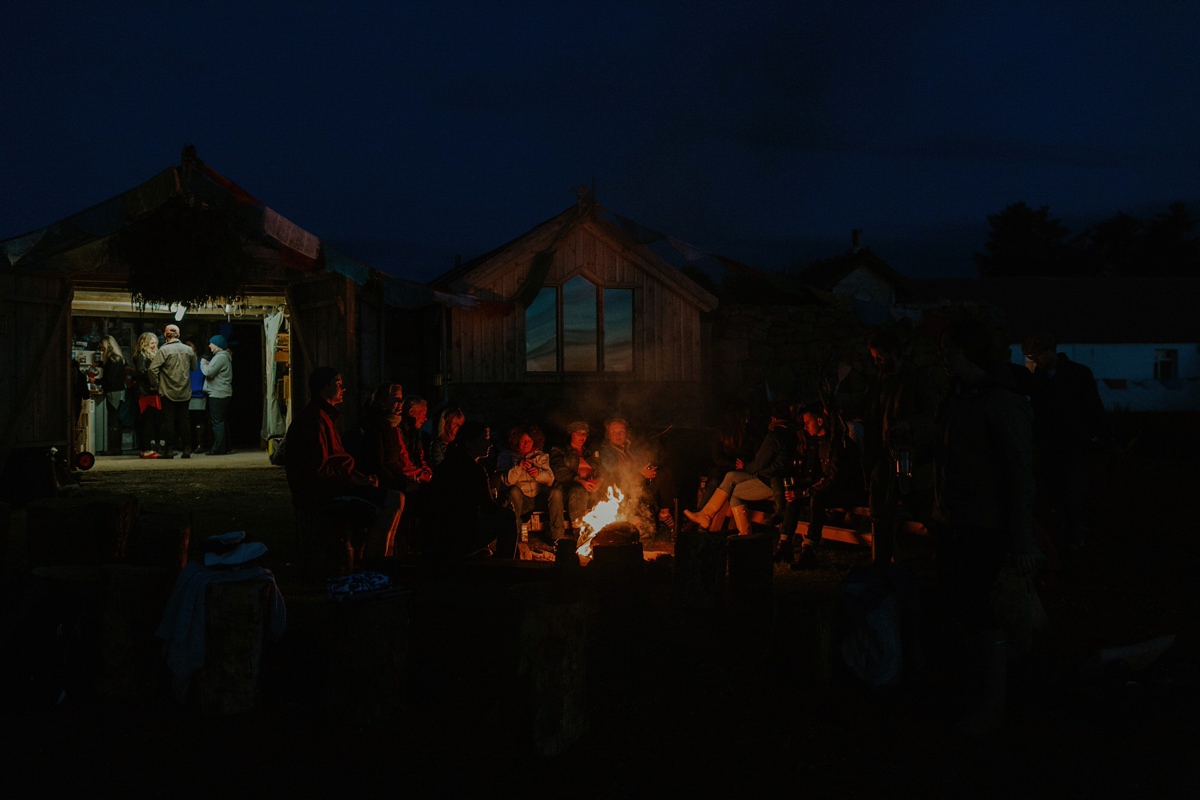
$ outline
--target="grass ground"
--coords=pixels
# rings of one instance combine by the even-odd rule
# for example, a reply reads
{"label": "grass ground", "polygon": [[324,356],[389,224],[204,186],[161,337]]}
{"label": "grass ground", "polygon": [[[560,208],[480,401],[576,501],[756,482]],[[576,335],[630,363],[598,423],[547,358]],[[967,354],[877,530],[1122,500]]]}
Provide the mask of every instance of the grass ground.
{"label": "grass ground", "polygon": [[[593,616],[588,649],[590,730],[567,755],[545,760],[523,755],[507,712],[505,660],[511,637],[497,587],[462,575],[416,576],[408,677],[411,699],[408,711],[378,727],[360,728],[322,710],[332,617],[319,583],[292,568],[292,515],[281,470],[232,466],[220,470],[100,471],[83,476],[83,490],[132,492],[149,501],[190,506],[195,512],[193,544],[211,533],[240,530],[268,545],[267,565],[275,570],[289,606],[289,633],[270,650],[263,710],[239,719],[205,720],[162,699],[120,706],[68,701],[54,709],[18,702],[29,643],[12,638],[24,586],[20,516],[6,555],[4,652],[8,668],[0,775],[5,783],[53,794],[80,787],[107,794],[364,794],[373,789],[434,795],[613,797],[699,795],[1034,797],[1194,797],[1193,757],[1200,742],[1200,591],[1196,580],[1200,543],[1189,506],[1200,477],[1200,463],[1132,452],[1107,458],[1096,483],[1097,526],[1087,560],[1040,589],[1054,628],[1039,644],[1039,658],[1010,700],[1009,719],[1003,730],[980,744],[952,734],[953,704],[945,701],[957,662],[930,642],[931,664],[923,677],[888,691],[866,691],[838,673],[826,683],[814,668],[811,633],[814,609],[830,603],[846,570],[867,560],[865,551],[836,547],[816,573],[776,572],[774,604],[702,614],[671,608],[669,563],[651,564],[647,599],[635,613]],[[1096,649],[1140,641],[1165,633],[1177,633],[1179,641],[1148,674],[1074,678],[1074,664]],[[928,540],[905,541],[904,558],[924,579],[932,574],[933,551]]]}

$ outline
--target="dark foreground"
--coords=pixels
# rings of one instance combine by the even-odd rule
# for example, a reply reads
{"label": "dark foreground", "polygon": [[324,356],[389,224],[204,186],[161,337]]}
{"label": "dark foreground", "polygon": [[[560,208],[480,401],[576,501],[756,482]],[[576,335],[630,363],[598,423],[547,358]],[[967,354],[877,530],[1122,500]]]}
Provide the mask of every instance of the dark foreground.
{"label": "dark foreground", "polygon": [[[589,619],[587,657],[590,730],[565,755],[544,759],[529,754],[510,684],[515,627],[506,602],[508,585],[529,578],[467,570],[406,576],[414,589],[406,680],[407,710],[377,725],[351,723],[326,701],[340,676],[330,673],[329,646],[336,620],[318,582],[290,567],[292,521],[281,470],[246,469],[164,474],[106,472],[84,476],[84,488],[134,492],[148,501],[183,503],[196,509],[193,544],[211,533],[242,529],[271,548],[266,558],[288,602],[288,632],[267,650],[262,710],[237,718],[205,719],[163,697],[118,706],[88,698],[85,686],[55,707],[41,695],[36,644],[18,635],[26,579],[20,518],[9,543],[3,579],[0,787],[55,796],[70,790],[109,795],[364,795],[376,789],[396,794],[593,797],[786,794],[799,796],[1192,797],[1200,784],[1192,762],[1200,744],[1199,539],[1190,506],[1200,474],[1200,463],[1131,455],[1109,458],[1098,494],[1098,527],[1088,559],[1040,592],[1055,628],[1039,644],[1039,657],[1010,698],[1008,723],[984,742],[963,741],[951,732],[955,706],[944,698],[957,679],[953,655],[936,645],[933,611],[923,614],[931,664],[920,676],[884,693],[864,690],[838,671],[825,681],[810,642],[814,613],[831,602],[845,570],[866,560],[865,550],[837,548],[817,573],[776,572],[774,604],[709,613],[676,611],[669,602],[671,563],[648,565],[649,596],[635,609],[592,608]],[[1178,633],[1178,643],[1145,673],[1078,679],[1073,666],[1095,649],[1138,642],[1164,633]],[[930,542],[915,538],[904,543],[904,557],[923,577],[933,574]]]}

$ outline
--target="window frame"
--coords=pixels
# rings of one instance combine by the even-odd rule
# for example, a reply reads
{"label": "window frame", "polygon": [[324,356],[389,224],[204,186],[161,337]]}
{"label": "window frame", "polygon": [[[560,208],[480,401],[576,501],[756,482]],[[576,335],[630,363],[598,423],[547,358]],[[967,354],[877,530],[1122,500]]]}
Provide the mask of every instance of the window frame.
{"label": "window frame", "polygon": [[[528,371],[528,334],[524,312],[522,316],[522,349],[521,353],[522,375],[539,378],[560,377],[610,379],[632,378],[638,370],[640,358],[637,345],[636,329],[638,316],[637,293],[641,287],[634,284],[617,282],[609,283],[599,280],[591,273],[582,269],[577,269],[557,280],[544,282],[538,291],[549,288],[555,289],[556,371]],[[595,291],[596,315],[596,358],[597,368],[593,371],[565,371],[565,320],[563,299],[565,285],[572,280],[581,276],[592,285]],[[631,369],[622,371],[609,371],[605,369],[605,313],[604,290],[630,290],[631,320]]]}

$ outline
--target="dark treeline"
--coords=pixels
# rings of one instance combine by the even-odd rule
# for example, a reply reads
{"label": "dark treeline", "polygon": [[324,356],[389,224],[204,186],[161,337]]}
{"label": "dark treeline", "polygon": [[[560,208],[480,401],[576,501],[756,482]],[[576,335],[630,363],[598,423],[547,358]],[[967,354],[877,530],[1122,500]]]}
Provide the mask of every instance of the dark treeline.
{"label": "dark treeline", "polygon": [[990,230],[984,253],[973,254],[981,277],[1090,277],[1095,276],[1200,277],[1200,239],[1195,234],[1197,223],[1185,203],[1175,202],[1164,212],[1144,220],[1123,212],[1074,234],[1058,219],[1051,217],[1048,207],[1032,208],[1022,201],[1007,206],[1002,212],[988,216]]}

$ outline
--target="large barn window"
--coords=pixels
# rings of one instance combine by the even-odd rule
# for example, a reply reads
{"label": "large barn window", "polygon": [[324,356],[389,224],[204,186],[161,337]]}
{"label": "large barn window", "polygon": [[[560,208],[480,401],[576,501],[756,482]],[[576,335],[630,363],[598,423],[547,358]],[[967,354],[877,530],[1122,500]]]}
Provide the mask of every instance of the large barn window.
{"label": "large barn window", "polygon": [[532,373],[561,372],[632,372],[634,368],[633,339],[633,289],[602,289],[582,275],[577,275],[559,287],[543,287],[525,313],[526,353],[526,371]]}
{"label": "large barn window", "polygon": [[633,292],[629,289],[604,289],[603,296],[604,370],[610,372],[633,372]]}
{"label": "large barn window", "polygon": [[596,371],[598,367],[598,295],[596,285],[581,276],[576,276],[562,286],[563,332],[563,369],[567,372],[587,372]]}

